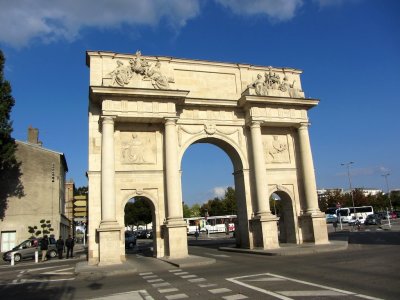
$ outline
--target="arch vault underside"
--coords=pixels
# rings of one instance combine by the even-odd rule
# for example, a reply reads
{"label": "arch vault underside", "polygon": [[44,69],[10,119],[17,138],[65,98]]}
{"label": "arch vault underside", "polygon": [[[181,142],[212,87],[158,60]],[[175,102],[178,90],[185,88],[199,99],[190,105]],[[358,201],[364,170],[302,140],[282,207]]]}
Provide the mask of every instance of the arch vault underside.
{"label": "arch vault underside", "polygon": [[238,199],[238,223],[237,241],[238,247],[272,249],[279,247],[277,219],[270,211],[269,198],[273,191],[285,199],[285,241],[300,244],[306,242],[321,244],[328,242],[324,215],[319,211],[317,199],[314,169],[308,131],[308,110],[318,104],[318,99],[305,99],[300,82],[300,71],[289,68],[277,68],[190,60],[167,57],[142,56],[139,51],[134,55],[103,52],[87,52],[87,64],[90,69],[89,122],[89,264],[116,264],[125,261],[124,236],[124,206],[129,199],[136,196],[144,196],[151,201],[154,208],[154,256],[159,257],[180,258],[188,256],[186,226],[182,214],[182,198],[180,174],[180,163],[185,151],[191,144],[199,142],[210,142],[218,146],[228,154],[233,163],[236,194]]}

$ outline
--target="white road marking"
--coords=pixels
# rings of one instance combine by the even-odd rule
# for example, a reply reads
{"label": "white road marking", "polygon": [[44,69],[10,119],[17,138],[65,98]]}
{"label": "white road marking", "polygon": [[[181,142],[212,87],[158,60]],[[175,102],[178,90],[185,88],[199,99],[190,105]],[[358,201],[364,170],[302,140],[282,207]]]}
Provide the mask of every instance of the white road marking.
{"label": "white road marking", "polygon": [[152,275],[154,273],[152,272],[147,272],[143,273],[139,273],[140,276]]}
{"label": "white road marking", "polygon": [[240,294],[235,294],[237,295],[226,296],[222,297],[223,299],[228,300],[237,300],[249,298],[247,296]]}
{"label": "white road marking", "polygon": [[216,284],[208,283],[206,284],[198,284],[199,287],[204,288],[218,286]]}
{"label": "white road marking", "polygon": [[58,270],[56,270],[48,272],[41,273],[41,274],[48,275],[74,275],[74,272],[63,272],[63,271],[75,269],[72,267],[69,268],[66,268]]}
{"label": "white road marking", "polygon": [[261,282],[265,282],[269,281],[267,282],[276,281],[285,281],[285,279],[272,277],[264,277],[266,278],[262,278],[250,280],[246,280],[246,281]]}
{"label": "white road marking", "polygon": [[278,278],[285,280],[294,282],[310,286],[312,286],[336,292],[343,295],[351,295],[362,298],[373,300],[382,300],[382,299],[364,295],[348,291],[330,287],[305,281],[295,279],[274,274],[270,273],[263,273],[261,274],[257,274],[237,277],[231,278],[227,278],[226,280],[246,287],[257,291],[263,293],[273,296],[279,299],[291,300],[293,299],[279,293],[283,293],[283,291],[275,292],[256,287],[245,283],[238,280],[243,280],[250,281],[245,279],[258,276],[268,276]]}
{"label": "white road marking", "polygon": [[159,289],[158,292],[163,293],[167,293],[179,291],[178,290],[177,288],[168,288],[166,289]]}
{"label": "white road marking", "polygon": [[146,275],[148,276],[143,276],[143,279],[149,279],[156,278],[159,276],[155,275]]}
{"label": "white road marking", "polygon": [[171,270],[168,271],[172,273],[178,272],[181,272],[183,270],[179,269],[173,269]]}
{"label": "white road marking", "polygon": [[156,288],[161,287],[170,286],[170,283],[166,282],[162,282],[164,283],[156,283],[151,285]]}
{"label": "white road marking", "polygon": [[64,279],[45,279],[41,280],[33,279],[26,279],[12,280],[14,281],[10,284],[18,285],[16,284],[34,283],[54,282],[65,281],[76,280],[74,279],[76,278],[68,278]]}
{"label": "white road marking", "polygon": [[216,289],[208,290],[209,292],[213,294],[226,293],[231,292],[231,290],[226,288],[220,288]]}
{"label": "white road marking", "polygon": [[96,298],[91,298],[91,300],[140,300],[144,299],[149,300],[153,300],[155,299],[151,297],[146,290],[139,290],[137,291],[132,291],[124,293],[119,293],[107,296]]}
{"label": "white road marking", "polygon": [[184,294],[174,294],[176,295],[171,295],[165,296],[168,300],[172,300],[179,299],[188,298],[188,295]]}
{"label": "white road marking", "polygon": [[185,275],[180,277],[183,279],[194,278],[198,277],[195,275]]}
{"label": "white road marking", "polygon": [[340,293],[335,291],[327,290],[301,290],[297,291],[275,291],[278,293],[286,296],[293,297],[308,297],[313,296],[311,297],[326,296],[343,296],[343,293]]}
{"label": "white road marking", "polygon": [[177,275],[186,275],[190,273],[188,272],[180,272],[176,273],[173,274]]}
{"label": "white road marking", "polygon": [[152,279],[146,281],[149,283],[163,282],[164,280],[160,278],[156,279]]}
{"label": "white road marking", "polygon": [[203,282],[207,280],[204,278],[196,278],[194,279],[190,279],[187,281],[194,283],[199,282]]}

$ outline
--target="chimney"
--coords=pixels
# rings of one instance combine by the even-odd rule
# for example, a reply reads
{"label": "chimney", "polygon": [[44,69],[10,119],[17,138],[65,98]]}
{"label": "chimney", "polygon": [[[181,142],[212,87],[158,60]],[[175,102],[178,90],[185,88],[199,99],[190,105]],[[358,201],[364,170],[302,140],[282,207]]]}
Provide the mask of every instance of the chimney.
{"label": "chimney", "polygon": [[39,134],[39,130],[36,128],[32,128],[32,126],[29,126],[28,131],[28,141],[29,143],[41,146],[42,144],[43,143],[38,140]]}

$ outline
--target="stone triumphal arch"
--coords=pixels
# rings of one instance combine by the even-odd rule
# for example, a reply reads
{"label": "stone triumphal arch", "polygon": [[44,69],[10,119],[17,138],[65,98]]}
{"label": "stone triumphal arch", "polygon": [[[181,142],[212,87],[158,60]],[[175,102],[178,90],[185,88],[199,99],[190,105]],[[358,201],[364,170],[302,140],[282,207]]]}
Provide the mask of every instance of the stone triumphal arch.
{"label": "stone triumphal arch", "polygon": [[87,64],[90,69],[89,122],[89,167],[88,171],[89,187],[89,264],[118,264],[125,260],[124,239],[124,206],[131,197],[142,196],[151,202],[153,209],[154,257],[181,258],[188,256],[186,229],[182,214],[182,201],[180,167],[185,150],[193,143],[211,143],[223,149],[232,160],[238,211],[237,247],[272,249],[279,247],[277,219],[271,212],[268,199],[272,193],[276,193],[284,200],[283,213],[285,225],[281,230],[281,238],[286,242],[301,244],[307,242],[318,244],[328,243],[325,219],[318,207],[314,169],[308,131],[308,110],[317,105],[319,100],[305,98],[300,79],[301,71],[290,68],[280,68],[141,55],[139,51],[134,55],[91,51],[87,53]]}

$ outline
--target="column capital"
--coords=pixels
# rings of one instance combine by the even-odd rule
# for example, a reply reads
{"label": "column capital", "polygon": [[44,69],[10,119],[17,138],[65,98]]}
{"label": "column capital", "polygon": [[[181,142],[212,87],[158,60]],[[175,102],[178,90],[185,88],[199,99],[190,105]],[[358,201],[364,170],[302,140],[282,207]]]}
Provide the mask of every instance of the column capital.
{"label": "column capital", "polygon": [[249,127],[252,128],[260,128],[262,123],[264,122],[261,121],[253,121],[249,122]]}
{"label": "column capital", "polygon": [[165,121],[165,125],[176,125],[176,123],[178,119],[179,118],[166,118],[164,119]]}
{"label": "column capital", "polygon": [[309,122],[303,122],[299,124],[298,129],[300,130],[304,130],[308,129],[311,125],[311,123]]}
{"label": "column capital", "polygon": [[106,122],[114,122],[114,119],[116,119],[116,116],[109,116],[104,115],[100,116],[100,117],[103,123]]}

